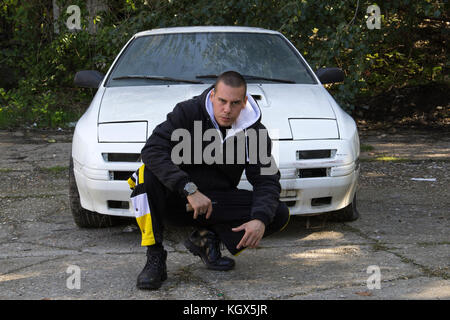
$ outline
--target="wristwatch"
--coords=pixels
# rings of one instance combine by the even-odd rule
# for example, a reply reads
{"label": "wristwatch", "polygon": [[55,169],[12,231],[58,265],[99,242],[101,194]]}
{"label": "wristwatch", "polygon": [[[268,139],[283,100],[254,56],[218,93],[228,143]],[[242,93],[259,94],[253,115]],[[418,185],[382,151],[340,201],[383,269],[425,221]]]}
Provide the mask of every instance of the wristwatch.
{"label": "wristwatch", "polygon": [[186,197],[195,193],[197,190],[198,189],[196,185],[192,182],[188,182],[184,187],[183,192]]}

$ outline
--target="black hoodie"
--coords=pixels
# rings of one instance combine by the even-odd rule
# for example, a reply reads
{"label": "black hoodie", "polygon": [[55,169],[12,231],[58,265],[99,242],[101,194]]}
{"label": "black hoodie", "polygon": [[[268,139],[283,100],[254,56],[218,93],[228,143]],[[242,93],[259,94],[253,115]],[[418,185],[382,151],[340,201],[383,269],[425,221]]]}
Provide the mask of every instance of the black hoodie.
{"label": "black hoodie", "polygon": [[[261,220],[266,226],[273,220],[278,204],[281,189],[279,181],[280,175],[271,156],[271,141],[267,134],[267,130],[261,123],[261,112],[256,102],[248,95],[248,102],[224,140],[219,131],[215,121],[209,96],[212,86],[200,95],[189,100],[178,103],[173,110],[167,115],[167,119],[156,127],[141,152],[143,162],[152,172],[169,190],[183,194],[183,189],[186,183],[190,181],[194,182],[200,191],[205,190],[228,190],[236,188],[244,170],[247,180],[253,185],[253,200],[251,214],[252,218]],[[182,152],[174,152],[175,155],[181,155],[185,161],[175,164],[172,155],[172,150],[180,151],[181,142],[190,147],[191,154]],[[223,149],[222,153],[211,152],[212,142],[216,142],[216,137]],[[267,143],[264,157],[259,155],[260,139],[266,139]],[[209,129],[217,135],[209,141],[203,141],[203,134]],[[210,154],[221,160],[212,163],[203,159],[202,154]],[[250,138],[246,136],[248,131],[256,132],[256,139],[254,144],[249,146]],[[175,133],[189,133],[191,138],[186,140],[180,138],[178,134],[172,135],[176,129],[184,129]],[[244,140],[238,137],[245,137],[245,147],[237,145]],[[238,152],[245,150],[245,157]],[[268,173],[261,170],[272,168]],[[271,159],[272,163],[267,163],[267,159]]]}

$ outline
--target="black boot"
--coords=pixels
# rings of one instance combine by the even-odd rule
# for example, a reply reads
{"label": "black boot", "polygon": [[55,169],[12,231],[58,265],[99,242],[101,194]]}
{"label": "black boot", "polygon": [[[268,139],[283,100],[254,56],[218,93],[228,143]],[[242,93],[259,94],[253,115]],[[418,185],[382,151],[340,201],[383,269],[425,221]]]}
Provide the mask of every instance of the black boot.
{"label": "black boot", "polygon": [[139,275],[137,279],[137,288],[142,289],[151,290],[155,290],[160,288],[162,284],[167,278],[167,266],[166,268],[167,251],[162,248],[159,250],[153,250],[149,247],[147,250],[147,260],[146,264],[144,268]]}
{"label": "black boot", "polygon": [[220,250],[220,240],[215,233],[205,230],[201,231],[195,230],[190,236],[184,243],[185,247],[193,254],[201,257],[202,261],[204,262],[208,269],[223,271],[231,270],[234,267],[235,263],[233,259],[226,257],[222,257]]}

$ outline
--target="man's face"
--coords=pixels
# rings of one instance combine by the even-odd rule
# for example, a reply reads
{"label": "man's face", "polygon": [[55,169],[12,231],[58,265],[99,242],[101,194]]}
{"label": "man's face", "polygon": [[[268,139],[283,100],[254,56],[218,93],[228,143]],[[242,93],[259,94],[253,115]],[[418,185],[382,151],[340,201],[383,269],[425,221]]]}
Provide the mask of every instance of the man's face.
{"label": "man's face", "polygon": [[222,82],[219,82],[216,89],[211,92],[210,98],[213,105],[214,116],[216,121],[221,127],[230,126],[235,122],[239,115],[242,109],[245,108],[247,101],[247,97],[245,94],[245,86],[236,88],[229,86]]}

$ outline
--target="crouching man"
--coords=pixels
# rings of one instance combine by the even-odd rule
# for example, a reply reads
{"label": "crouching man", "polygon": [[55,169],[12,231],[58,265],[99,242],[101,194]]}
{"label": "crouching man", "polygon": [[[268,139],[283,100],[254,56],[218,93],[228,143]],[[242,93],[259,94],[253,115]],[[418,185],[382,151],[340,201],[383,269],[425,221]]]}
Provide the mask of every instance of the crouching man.
{"label": "crouching man", "polygon": [[[201,95],[177,104],[165,121],[156,127],[142,150],[143,165],[128,181],[133,191],[131,198],[142,235],[142,246],[147,246],[147,261],[137,280],[137,288],[142,289],[158,289],[167,277],[166,265],[167,253],[163,246],[163,227],[171,224],[195,226],[195,230],[184,243],[189,251],[200,258],[208,269],[224,271],[232,269],[235,264],[234,260],[221,254],[220,247],[221,241],[233,256],[248,247],[256,248],[262,238],[282,229],[288,224],[289,210],[279,199],[281,189],[279,181],[280,174],[271,154],[271,141],[261,120],[261,111],[254,99],[247,93],[246,81],[238,72],[228,71],[219,76],[214,86],[204,91]],[[253,191],[236,189],[244,170],[247,179],[253,187]]]}

